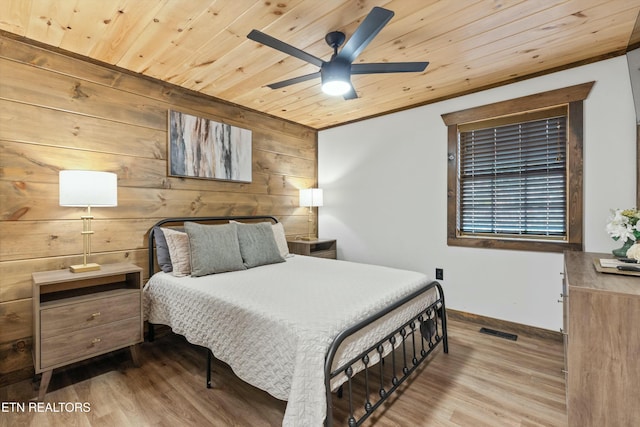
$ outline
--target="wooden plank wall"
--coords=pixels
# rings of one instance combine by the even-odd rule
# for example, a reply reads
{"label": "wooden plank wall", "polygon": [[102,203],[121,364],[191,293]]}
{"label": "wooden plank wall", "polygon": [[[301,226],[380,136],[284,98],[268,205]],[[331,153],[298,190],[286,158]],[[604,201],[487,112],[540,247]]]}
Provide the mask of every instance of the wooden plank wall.
{"label": "wooden plank wall", "polygon": [[[118,207],[93,209],[93,261],[100,263],[130,261],[146,268],[148,230],[159,219],[172,216],[236,215],[273,214],[282,221],[288,235],[306,234],[307,230],[307,210],[298,206],[298,189],[312,187],[317,181],[317,134],[315,130],[234,106],[176,87],[62,54],[0,34],[0,386],[32,375],[31,346],[32,323],[31,272],[63,268],[81,262],[82,242],[80,235],[82,209],[58,206],[58,171],[66,169],[89,169],[115,172],[118,176]],[[248,184],[167,177],[167,119],[169,108],[253,130],[253,181]]]}

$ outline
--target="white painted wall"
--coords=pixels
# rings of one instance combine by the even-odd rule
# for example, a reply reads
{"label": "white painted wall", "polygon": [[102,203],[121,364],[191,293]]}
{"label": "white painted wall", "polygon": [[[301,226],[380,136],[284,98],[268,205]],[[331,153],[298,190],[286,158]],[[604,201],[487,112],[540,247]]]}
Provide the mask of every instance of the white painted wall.
{"label": "white painted wall", "polygon": [[352,261],[379,264],[420,271],[434,278],[436,267],[444,268],[443,284],[448,306],[458,310],[548,329],[559,329],[562,325],[562,308],[557,302],[561,290],[562,254],[450,247],[446,243],[446,205],[447,135],[441,114],[592,81],[597,81],[585,103],[584,162],[585,206],[585,250],[592,252],[607,252],[620,245],[609,238],[604,229],[611,208],[635,207],[635,117],[626,57],[620,57],[445,101],[320,132],[318,148],[319,186],[324,189],[324,204],[319,213],[320,236],[338,238],[339,258]]}

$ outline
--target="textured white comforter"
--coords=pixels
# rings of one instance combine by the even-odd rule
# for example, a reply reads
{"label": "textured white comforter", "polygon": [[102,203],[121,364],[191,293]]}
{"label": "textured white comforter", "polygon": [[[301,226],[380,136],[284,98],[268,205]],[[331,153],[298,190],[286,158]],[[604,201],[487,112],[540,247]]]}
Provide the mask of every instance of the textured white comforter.
{"label": "textured white comforter", "polygon": [[[341,331],[416,290],[430,280],[421,273],[376,266],[294,255],[283,263],[262,266],[242,271],[199,277],[175,277],[161,272],[154,275],[144,289],[145,319],[153,323],[169,325],[176,333],[184,335],[189,342],[210,348],[217,358],[229,364],[240,378],[280,399],[288,401],[283,426],[322,426],[326,410],[326,400],[324,384],[324,357],[334,337]],[[421,309],[415,304],[372,328],[357,340],[342,347],[341,361],[362,351],[362,342],[383,338],[395,326],[415,315]],[[422,297],[421,306],[434,302],[437,296],[435,290]]]}

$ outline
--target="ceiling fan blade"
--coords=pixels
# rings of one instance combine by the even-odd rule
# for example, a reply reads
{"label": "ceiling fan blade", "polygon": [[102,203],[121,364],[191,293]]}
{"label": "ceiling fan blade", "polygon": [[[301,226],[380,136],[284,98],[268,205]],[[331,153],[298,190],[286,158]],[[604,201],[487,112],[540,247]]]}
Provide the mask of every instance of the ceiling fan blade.
{"label": "ceiling fan blade", "polygon": [[374,7],[344,46],[337,56],[351,63],[372,40],[394,15],[392,11],[378,7]]}
{"label": "ceiling fan blade", "polygon": [[344,94],[343,97],[345,100],[356,99],[358,98],[358,95],[352,85],[350,91]]}
{"label": "ceiling fan blade", "polygon": [[250,39],[297,58],[320,67],[324,64],[324,61],[295,47],[266,34],[254,29],[246,36]]}
{"label": "ceiling fan blade", "polygon": [[300,76],[282,81],[274,83],[267,85],[270,89],[278,89],[287,86],[295,84],[316,78],[320,78],[320,71],[306,75]]}
{"label": "ceiling fan blade", "polygon": [[400,62],[396,63],[370,63],[352,64],[351,69],[351,74],[366,74],[389,73],[414,72],[420,72],[425,70],[429,63],[430,62]]}

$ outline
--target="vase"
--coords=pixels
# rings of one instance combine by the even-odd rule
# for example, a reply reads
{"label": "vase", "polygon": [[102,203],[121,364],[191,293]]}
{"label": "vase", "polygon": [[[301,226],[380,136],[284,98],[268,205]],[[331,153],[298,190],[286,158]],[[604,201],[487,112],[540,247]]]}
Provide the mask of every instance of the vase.
{"label": "vase", "polygon": [[626,257],[627,252],[630,247],[633,246],[636,242],[630,239],[627,239],[623,244],[623,246],[619,248],[612,251],[612,253],[615,257],[622,258]]}

